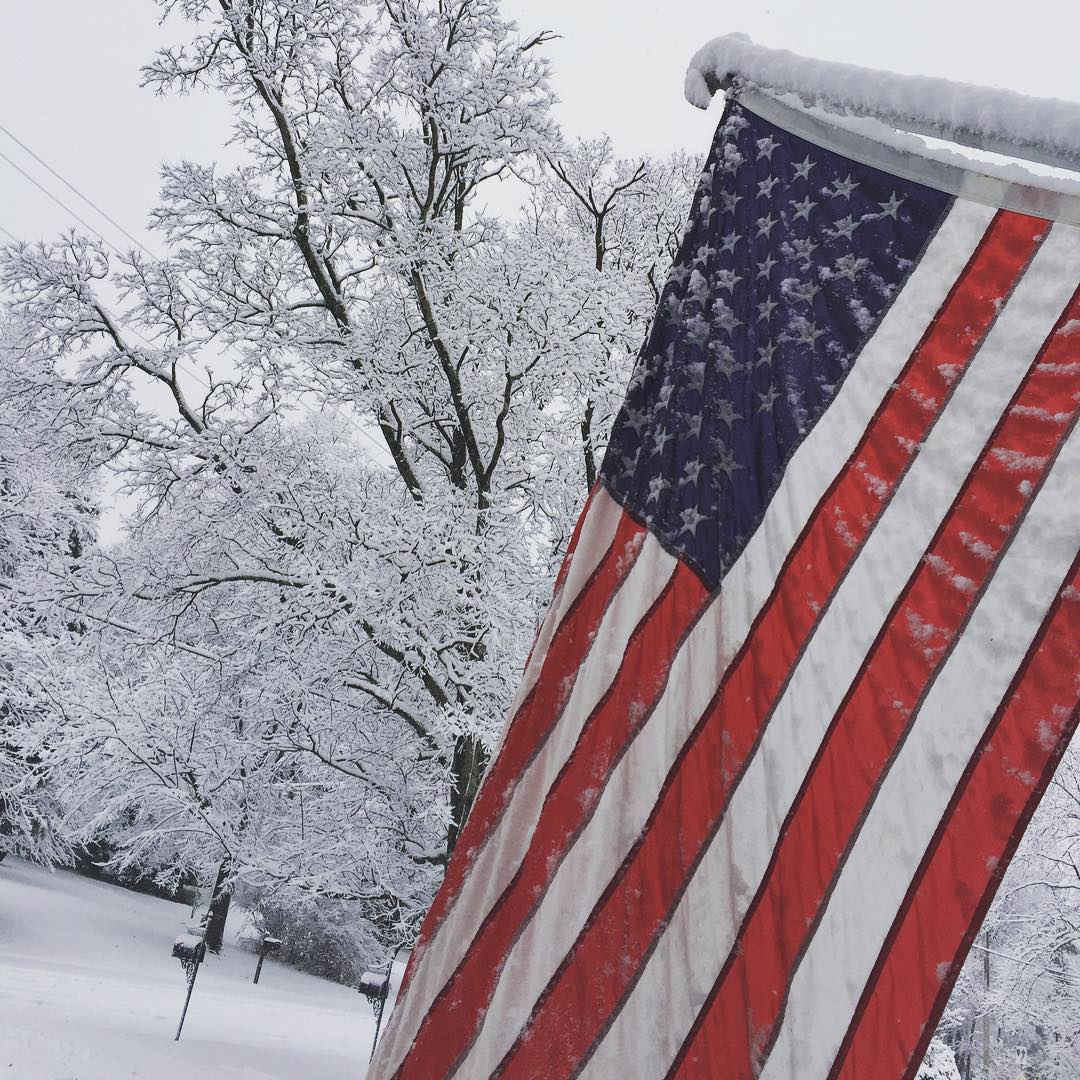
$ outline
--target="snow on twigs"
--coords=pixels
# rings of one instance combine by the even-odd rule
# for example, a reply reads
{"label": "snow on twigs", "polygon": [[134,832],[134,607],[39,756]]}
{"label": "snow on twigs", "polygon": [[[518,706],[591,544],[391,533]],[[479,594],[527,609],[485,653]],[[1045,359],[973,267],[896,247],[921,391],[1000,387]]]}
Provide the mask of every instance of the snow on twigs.
{"label": "snow on twigs", "polygon": [[932,131],[962,142],[973,140],[994,150],[1006,143],[1017,156],[1027,156],[1056,165],[1080,167],[1080,104],[1054,99],[1031,97],[1004,89],[974,86],[937,77],[913,76],[804,57],[788,51],[758,46],[745,34],[731,34],[711,40],[694,55],[686,72],[685,95],[692,104],[706,109],[715,91],[733,76],[772,90],[797,93],[803,101],[858,115],[871,115],[897,127]]}

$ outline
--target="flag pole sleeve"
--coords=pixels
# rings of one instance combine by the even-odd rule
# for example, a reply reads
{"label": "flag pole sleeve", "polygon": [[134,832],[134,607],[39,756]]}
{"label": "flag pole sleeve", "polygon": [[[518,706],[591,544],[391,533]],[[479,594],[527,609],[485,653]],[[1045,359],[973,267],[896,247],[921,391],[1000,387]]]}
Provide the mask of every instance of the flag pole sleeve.
{"label": "flag pole sleeve", "polygon": [[1080,103],[1029,96],[1005,89],[976,86],[936,77],[913,76],[799,56],[791,51],[762,47],[743,34],[729,34],[708,42],[693,56],[686,75],[685,96],[697,108],[706,109],[714,95],[740,79],[777,94],[796,94],[805,106],[856,117],[870,117],[894,128],[1053,167],[1080,171]]}

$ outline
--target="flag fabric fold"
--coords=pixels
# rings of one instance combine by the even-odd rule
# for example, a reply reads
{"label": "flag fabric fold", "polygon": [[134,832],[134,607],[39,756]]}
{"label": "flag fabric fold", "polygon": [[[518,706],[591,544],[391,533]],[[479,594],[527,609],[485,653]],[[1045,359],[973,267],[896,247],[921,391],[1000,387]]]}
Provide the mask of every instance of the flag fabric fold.
{"label": "flag fabric fold", "polygon": [[745,101],[725,110],[692,205],[689,224],[611,436],[599,484],[587,501],[495,758],[424,925],[402,993],[369,1075],[378,1080],[584,1077],[893,1080],[914,1077],[976,930],[1080,716],[1080,435],[1080,229],[1016,190],[998,206],[932,185],[918,168],[891,171],[770,121]]}

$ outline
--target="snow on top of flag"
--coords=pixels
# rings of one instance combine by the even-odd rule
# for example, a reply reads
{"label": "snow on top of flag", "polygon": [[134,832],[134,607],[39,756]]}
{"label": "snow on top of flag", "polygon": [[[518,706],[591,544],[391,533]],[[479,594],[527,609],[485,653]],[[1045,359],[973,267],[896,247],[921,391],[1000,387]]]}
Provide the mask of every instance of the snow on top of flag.
{"label": "snow on top of flag", "polygon": [[720,125],[695,197],[689,226],[614,427],[601,475],[614,497],[653,532],[669,550],[689,562],[713,588],[753,534],[794,450],[831,402],[852,363],[903,284],[951,202],[946,194],[842,157],[787,132],[733,103]]}
{"label": "snow on top of flag", "polygon": [[1001,149],[990,142],[1010,144],[1015,155],[1067,167],[1080,168],[1080,103],[1030,96],[1003,89],[977,86],[935,77],[907,75],[800,56],[789,51],[758,46],[746,34],[735,33],[715,38],[699,49],[690,62],[685,79],[685,96],[696,107],[706,108],[716,90],[737,76],[767,89],[798,94],[804,100],[827,105],[836,110],[875,117],[901,128],[926,127],[938,132],[955,132],[957,141],[964,142],[963,135],[976,136],[990,149]]}

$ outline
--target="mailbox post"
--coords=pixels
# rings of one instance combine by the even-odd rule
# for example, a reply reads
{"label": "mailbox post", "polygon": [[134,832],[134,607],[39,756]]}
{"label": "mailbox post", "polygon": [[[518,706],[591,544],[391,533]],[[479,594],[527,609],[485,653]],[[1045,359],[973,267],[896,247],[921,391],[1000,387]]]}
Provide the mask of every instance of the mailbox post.
{"label": "mailbox post", "polygon": [[[395,1002],[398,988],[400,984],[400,972],[395,978],[394,967],[403,951],[408,958],[408,953],[404,946],[399,946],[385,972],[365,971],[361,976],[357,986],[358,991],[368,997],[375,1014],[376,1024],[371,1054],[372,1059],[378,1042],[381,1025],[389,1002],[391,1010]],[[388,1000],[392,995],[394,1000]]]}
{"label": "mailbox post", "polygon": [[367,997],[375,1014],[376,1024],[371,1056],[373,1057],[375,1047],[378,1041],[379,1032],[390,985],[390,966],[385,973],[366,971],[361,975],[357,988],[359,992]]}
{"label": "mailbox post", "polygon": [[262,939],[258,955],[258,960],[253,979],[253,986],[258,984],[265,957],[270,953],[278,951],[282,943],[280,939],[265,934]]}
{"label": "mailbox post", "polygon": [[187,979],[187,990],[181,1015],[174,1041],[179,1041],[186,1016],[199,966],[205,958],[206,948],[205,937],[190,931],[176,938],[171,955],[180,960]]}

